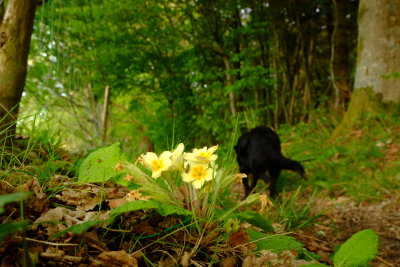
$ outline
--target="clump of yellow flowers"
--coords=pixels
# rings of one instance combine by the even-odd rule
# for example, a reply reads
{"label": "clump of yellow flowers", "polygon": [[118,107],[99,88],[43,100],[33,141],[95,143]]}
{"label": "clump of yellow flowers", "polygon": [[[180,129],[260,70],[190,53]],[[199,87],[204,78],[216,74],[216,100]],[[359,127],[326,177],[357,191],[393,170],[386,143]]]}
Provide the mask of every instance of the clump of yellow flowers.
{"label": "clump of yellow flowers", "polygon": [[184,182],[192,183],[193,188],[198,189],[202,188],[206,181],[211,181],[217,165],[215,163],[218,157],[215,153],[218,148],[218,144],[209,148],[205,147],[201,149],[195,149],[190,153],[184,153],[184,144],[180,143],[173,151],[164,151],[159,156],[153,152],[148,152],[139,157],[138,162],[152,171],[152,177],[156,179],[160,177],[163,172],[175,170],[181,171],[181,176]]}
{"label": "clump of yellow flowers", "polygon": [[[190,152],[184,152],[185,148],[184,144],[180,143],[172,151],[165,151],[160,154],[152,152],[148,152],[139,156],[135,164],[127,162],[119,163],[115,169],[121,171],[126,171],[126,176],[122,179],[139,186],[137,190],[132,191],[125,197],[128,202],[140,200],[145,201],[150,200],[162,203],[181,207],[193,211],[196,216],[207,218],[211,218],[217,205],[218,198],[223,190],[228,189],[235,180],[245,177],[244,175],[233,173],[222,166],[218,167],[216,163],[218,146],[204,147],[200,149],[195,148]],[[253,194],[244,200],[237,203],[235,209],[239,207],[243,205],[249,205],[259,200],[259,194]],[[151,175],[146,174],[142,169],[137,166],[137,162],[152,172]],[[230,209],[223,217],[225,217],[234,210]]]}

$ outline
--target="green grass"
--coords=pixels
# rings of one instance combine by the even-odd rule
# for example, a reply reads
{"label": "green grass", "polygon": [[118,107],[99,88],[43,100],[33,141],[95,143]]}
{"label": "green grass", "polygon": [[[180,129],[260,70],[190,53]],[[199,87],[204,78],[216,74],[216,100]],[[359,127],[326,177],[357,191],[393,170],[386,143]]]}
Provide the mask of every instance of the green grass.
{"label": "green grass", "polygon": [[[382,116],[358,125],[357,129],[349,130],[346,135],[333,139],[331,135],[337,122],[325,117],[317,117],[314,121],[307,124],[300,124],[294,127],[282,127],[279,131],[283,144],[284,154],[296,160],[303,161],[308,179],[306,183],[309,187],[324,189],[331,197],[345,195],[353,198],[358,201],[367,200],[378,200],[400,188],[400,159],[399,155],[400,133],[400,123],[395,114],[388,116]],[[286,186],[287,190],[293,190],[299,183],[295,181],[295,177],[289,176],[289,181],[294,186]]]}

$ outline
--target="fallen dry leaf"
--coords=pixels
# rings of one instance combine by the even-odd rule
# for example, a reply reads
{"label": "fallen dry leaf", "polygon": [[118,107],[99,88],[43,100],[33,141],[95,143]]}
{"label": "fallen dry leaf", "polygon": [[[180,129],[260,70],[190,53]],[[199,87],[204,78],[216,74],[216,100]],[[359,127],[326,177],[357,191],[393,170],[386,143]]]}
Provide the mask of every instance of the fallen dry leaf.
{"label": "fallen dry leaf", "polygon": [[121,198],[119,199],[113,199],[107,200],[108,206],[111,208],[115,208],[120,206],[126,203],[128,203],[128,202],[125,198]]}
{"label": "fallen dry leaf", "polygon": [[116,251],[104,252],[99,255],[89,266],[92,267],[102,266],[113,267],[136,267],[138,266],[137,259],[126,252],[122,250],[120,251]]}
{"label": "fallen dry leaf", "polygon": [[96,191],[93,187],[92,190],[65,190],[61,192],[61,195],[57,195],[56,197],[60,200],[66,202],[67,205],[72,205],[77,207],[77,210],[84,211],[88,211],[92,209],[101,202],[101,198],[99,193],[94,191]]}
{"label": "fallen dry leaf", "polygon": [[237,266],[237,263],[234,257],[230,257],[225,259],[219,264],[223,267],[233,267]]}
{"label": "fallen dry leaf", "polygon": [[[87,212],[81,211],[73,211],[63,207],[58,207],[48,211],[40,216],[34,223],[38,224],[42,223],[46,228],[48,236],[51,236],[64,229],[72,225],[77,223],[82,222]],[[36,231],[36,226],[32,228]],[[59,223],[61,222],[65,223],[66,225]]]}
{"label": "fallen dry leaf", "polygon": [[229,244],[235,247],[238,246],[242,245],[246,245],[250,239],[250,238],[247,232],[246,233],[243,229],[239,229],[238,231],[229,235]]}
{"label": "fallen dry leaf", "polygon": [[270,251],[264,250],[260,252],[260,256],[251,255],[247,256],[243,262],[242,267],[261,267],[265,266],[278,267],[295,267],[309,264],[311,263],[304,260],[296,260],[297,255],[297,251],[291,252],[293,251],[284,251],[280,253],[274,253]]}
{"label": "fallen dry leaf", "polygon": [[183,267],[188,267],[190,263],[191,255],[192,257],[191,253],[190,253],[186,251],[185,251],[181,259],[180,263],[182,266]]}
{"label": "fallen dry leaf", "polygon": [[[73,211],[63,207],[58,207],[48,211],[40,216],[35,222],[35,224],[43,224],[46,229],[49,236],[51,236],[63,230],[72,225],[82,223],[91,220],[105,220],[109,218],[110,210],[105,213],[91,212],[77,211]],[[35,230],[38,228],[35,226],[31,229]]]}
{"label": "fallen dry leaf", "polygon": [[140,233],[146,236],[148,235],[152,235],[157,233],[154,228],[150,225],[148,221],[143,221],[143,222],[135,226],[134,230],[135,232]]}
{"label": "fallen dry leaf", "polygon": [[26,183],[22,185],[22,190],[25,191],[33,191],[38,199],[42,199],[46,198],[46,196],[43,192],[43,190],[37,178],[30,178]]}

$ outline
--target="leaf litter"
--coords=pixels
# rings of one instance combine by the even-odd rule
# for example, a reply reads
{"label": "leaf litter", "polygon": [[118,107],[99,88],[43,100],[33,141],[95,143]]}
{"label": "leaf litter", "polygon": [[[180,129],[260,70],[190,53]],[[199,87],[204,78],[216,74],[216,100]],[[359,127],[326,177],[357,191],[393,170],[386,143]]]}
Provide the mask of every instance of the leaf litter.
{"label": "leaf litter", "polygon": [[[211,259],[198,254],[194,255],[192,250],[199,238],[190,234],[183,226],[178,232],[170,229],[182,223],[182,218],[171,216],[164,217],[150,210],[130,212],[125,214],[111,225],[101,224],[91,227],[79,234],[68,232],[61,236],[56,235],[70,226],[109,219],[110,210],[126,203],[126,196],[130,195],[139,200],[141,196],[136,192],[112,183],[79,185],[66,176],[55,176],[52,184],[62,185],[62,189],[54,194],[42,187],[34,176],[21,186],[13,186],[4,179],[0,184],[1,195],[23,190],[35,193],[24,202],[24,216],[33,224],[25,230],[7,237],[2,241],[0,249],[1,266],[23,266],[24,242],[29,252],[29,258],[39,266],[68,266],[72,265],[89,266],[144,266],[148,260],[159,266],[204,266]],[[314,213],[330,208],[319,220],[319,224],[297,231],[292,235],[306,245],[307,250],[319,254],[326,263],[330,263],[329,255],[334,251],[335,247],[360,230],[368,228],[374,229],[380,237],[379,257],[373,262],[373,266],[400,266],[400,196],[392,196],[379,203],[366,203],[357,204],[346,198],[339,198],[335,201],[328,199],[318,199]],[[261,251],[259,255],[254,255],[255,245],[244,230],[247,226],[241,224],[239,231],[230,234],[223,244],[216,246],[218,234],[210,235],[204,237],[201,244],[208,248],[202,250],[221,266],[263,266],[267,263],[271,266],[299,266],[310,263],[297,259],[297,251],[287,251],[276,253]],[[6,212],[0,216],[2,223],[20,220],[19,203],[6,204]]]}

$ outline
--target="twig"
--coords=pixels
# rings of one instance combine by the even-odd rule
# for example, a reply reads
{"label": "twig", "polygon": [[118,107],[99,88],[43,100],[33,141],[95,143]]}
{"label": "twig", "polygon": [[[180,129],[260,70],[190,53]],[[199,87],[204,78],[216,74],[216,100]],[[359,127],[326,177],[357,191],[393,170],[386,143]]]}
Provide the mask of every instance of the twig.
{"label": "twig", "polygon": [[377,255],[376,259],[381,262],[388,266],[393,267],[394,267],[396,266],[391,263],[383,259],[382,257],[378,256]]}
{"label": "twig", "polygon": [[303,237],[311,238],[310,239],[324,243],[329,244],[329,243],[323,240],[307,235],[300,234],[298,233],[293,232],[290,234]]}
{"label": "twig", "polygon": [[109,252],[109,250],[101,248],[101,247],[95,244],[88,244],[89,246],[98,250],[102,252]]}
{"label": "twig", "polygon": [[[66,244],[62,243],[57,243],[45,241],[33,239],[31,238],[25,238],[25,240],[34,242],[41,243],[54,246],[79,246],[79,244],[65,243]],[[23,238],[21,237],[17,237],[21,239]]]}
{"label": "twig", "polygon": [[84,258],[80,256],[76,256],[64,255],[61,253],[53,253],[43,252],[39,255],[44,258],[49,258],[63,260],[71,262],[81,262],[83,259]]}

